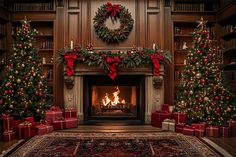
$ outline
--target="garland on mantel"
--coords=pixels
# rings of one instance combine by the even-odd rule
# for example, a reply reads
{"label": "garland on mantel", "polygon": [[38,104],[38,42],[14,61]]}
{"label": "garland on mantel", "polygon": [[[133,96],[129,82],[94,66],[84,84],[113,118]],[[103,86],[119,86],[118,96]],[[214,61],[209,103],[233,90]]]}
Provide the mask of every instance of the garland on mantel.
{"label": "garland on mantel", "polygon": [[120,69],[124,70],[128,68],[136,68],[143,65],[150,65],[152,62],[153,69],[153,73],[155,76],[159,76],[159,73],[160,63],[169,62],[171,61],[171,56],[169,52],[158,49],[152,50],[154,49],[139,49],[135,48],[135,47],[130,50],[122,51],[124,50],[110,50],[106,51],[102,50],[94,50],[91,44],[90,44],[85,48],[87,49],[84,49],[80,47],[75,47],[71,49],[70,47],[66,47],[63,49],[59,50],[59,55],[58,59],[59,63],[66,63],[66,72],[68,77],[72,76],[74,72],[74,63],[77,62],[85,64],[89,66],[97,66],[101,69],[103,69],[105,73],[108,73],[111,79],[114,80],[117,76],[118,69]]}

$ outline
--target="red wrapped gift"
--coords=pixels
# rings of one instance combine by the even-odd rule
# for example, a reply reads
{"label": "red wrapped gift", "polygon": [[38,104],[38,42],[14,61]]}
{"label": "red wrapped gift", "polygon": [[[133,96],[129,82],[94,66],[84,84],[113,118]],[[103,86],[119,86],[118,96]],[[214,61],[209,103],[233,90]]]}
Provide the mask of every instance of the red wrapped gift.
{"label": "red wrapped gift", "polygon": [[220,127],[220,136],[223,137],[230,137],[229,130],[230,130],[229,127]]}
{"label": "red wrapped gift", "polygon": [[65,118],[77,118],[77,110],[75,109],[66,109],[64,115]]}
{"label": "red wrapped gift", "polygon": [[183,128],[186,126],[185,123],[178,123],[180,124],[176,124],[176,132],[179,133],[183,133]]}
{"label": "red wrapped gift", "polygon": [[162,125],[162,122],[166,119],[171,119],[171,113],[166,112],[162,112],[156,111],[158,112],[153,112],[151,116],[151,122],[152,126],[156,127],[160,127],[161,129]]}
{"label": "red wrapped gift", "polygon": [[49,133],[53,131],[53,126],[50,125],[40,124],[36,126],[35,127],[37,136],[38,135],[43,135]]}
{"label": "red wrapped gift", "polygon": [[230,134],[234,137],[236,137],[236,123],[234,122],[232,122],[231,125],[231,131],[233,132]]}
{"label": "red wrapped gift", "polygon": [[162,107],[162,111],[169,112],[170,112],[169,109],[169,104],[163,104]]}
{"label": "red wrapped gift", "polygon": [[65,128],[77,128],[78,126],[78,119],[76,118],[68,118],[66,119],[65,120]]}
{"label": "red wrapped gift", "polygon": [[17,126],[21,123],[23,122],[20,120],[14,120],[14,126]]}
{"label": "red wrapped gift", "polygon": [[35,124],[34,119],[33,117],[28,117],[24,119],[26,120],[24,121],[27,121],[31,123],[33,126]]}
{"label": "red wrapped gift", "polygon": [[180,123],[186,123],[186,114],[184,113],[175,112],[171,114],[172,118],[173,119],[174,119],[177,124]]}
{"label": "red wrapped gift", "polygon": [[183,128],[183,134],[185,135],[194,136],[194,128],[190,127],[191,126],[187,126]]}
{"label": "red wrapped gift", "polygon": [[18,126],[14,127],[16,128],[16,133],[19,139],[24,138],[24,139],[26,138],[33,137],[35,134],[35,129],[34,125],[31,125],[33,124],[27,121],[26,121],[22,123],[21,122]]}
{"label": "red wrapped gift", "polygon": [[192,122],[191,127],[196,129],[203,130],[205,131],[206,125],[207,124],[203,122],[201,123],[193,123]]}
{"label": "red wrapped gift", "polygon": [[61,120],[57,120],[53,121],[53,126],[54,130],[60,130],[65,128],[65,122],[63,118],[59,119]]}
{"label": "red wrapped gift", "polygon": [[46,110],[45,114],[45,118],[46,120],[49,124],[53,123],[56,119],[58,119],[62,118],[62,111],[57,107],[53,107],[49,110]]}
{"label": "red wrapped gift", "polygon": [[218,138],[219,136],[219,127],[213,126],[208,126],[206,129],[206,136],[211,137],[213,137]]}
{"label": "red wrapped gift", "polygon": [[3,134],[3,140],[6,141],[10,141],[16,139],[15,136],[15,132],[12,130],[8,131],[4,131]]}
{"label": "red wrapped gift", "polygon": [[13,117],[11,117],[8,115],[3,114],[2,117],[3,127],[4,131],[9,131],[13,129],[14,125],[14,121]]}
{"label": "red wrapped gift", "polygon": [[195,129],[195,136],[198,137],[204,137],[205,133],[205,128],[204,131],[201,127],[200,129]]}

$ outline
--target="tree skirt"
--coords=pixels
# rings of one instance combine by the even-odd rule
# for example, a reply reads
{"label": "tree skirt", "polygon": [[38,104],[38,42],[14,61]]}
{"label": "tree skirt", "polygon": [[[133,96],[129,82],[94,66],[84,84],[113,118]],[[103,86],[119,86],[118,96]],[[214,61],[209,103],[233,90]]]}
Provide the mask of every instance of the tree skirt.
{"label": "tree skirt", "polygon": [[19,157],[53,157],[71,157],[69,156],[78,157],[145,157],[154,156],[159,157],[201,157],[205,156],[210,157],[214,157],[223,156],[211,148],[198,138],[191,136],[186,136],[181,134],[165,132],[153,133],[73,133],[56,132],[42,136],[36,136],[32,138],[10,154],[10,156]]}

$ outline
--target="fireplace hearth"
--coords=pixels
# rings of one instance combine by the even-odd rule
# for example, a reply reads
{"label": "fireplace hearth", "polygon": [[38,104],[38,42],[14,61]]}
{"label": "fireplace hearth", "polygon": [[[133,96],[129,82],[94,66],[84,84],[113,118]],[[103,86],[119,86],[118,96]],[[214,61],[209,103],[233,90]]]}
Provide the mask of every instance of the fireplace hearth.
{"label": "fireplace hearth", "polygon": [[103,123],[104,121],[108,122],[109,121],[114,122],[118,120],[123,122],[127,121],[141,124],[144,123],[145,105],[145,75],[119,76],[114,80],[112,80],[106,75],[85,75],[83,79],[84,83],[84,122],[87,123],[99,122]]}
{"label": "fireplace hearth", "polygon": [[151,113],[162,108],[161,106],[164,102],[164,66],[160,65],[160,76],[157,77],[153,75],[152,67],[143,67],[127,69],[124,71],[119,71],[118,76],[114,81],[98,67],[91,67],[81,64],[77,64],[75,67],[75,71],[73,77],[67,78],[65,72],[64,93],[64,100],[65,108],[75,108],[77,111],[79,124],[84,124],[105,123],[109,122],[127,124],[150,124],[151,120]]}

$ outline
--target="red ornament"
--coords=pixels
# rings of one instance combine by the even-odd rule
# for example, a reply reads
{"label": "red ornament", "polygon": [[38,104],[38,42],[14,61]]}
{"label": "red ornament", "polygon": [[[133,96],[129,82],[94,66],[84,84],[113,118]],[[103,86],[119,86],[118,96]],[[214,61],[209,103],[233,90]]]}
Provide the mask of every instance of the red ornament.
{"label": "red ornament", "polygon": [[208,59],[205,58],[204,61],[204,63],[208,63]]}
{"label": "red ornament", "polygon": [[200,99],[197,101],[202,102],[202,98],[198,98]]}
{"label": "red ornament", "polygon": [[202,52],[199,50],[196,52],[199,54]]}
{"label": "red ornament", "polygon": [[215,105],[215,103],[213,101],[211,106],[214,107]]}
{"label": "red ornament", "polygon": [[218,95],[217,97],[216,95],[215,98],[218,102],[219,98]]}
{"label": "red ornament", "polygon": [[226,100],[229,100],[231,98],[228,96],[227,95]]}
{"label": "red ornament", "polygon": [[18,47],[21,49],[23,47],[22,44],[18,44]]}

